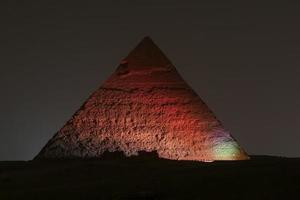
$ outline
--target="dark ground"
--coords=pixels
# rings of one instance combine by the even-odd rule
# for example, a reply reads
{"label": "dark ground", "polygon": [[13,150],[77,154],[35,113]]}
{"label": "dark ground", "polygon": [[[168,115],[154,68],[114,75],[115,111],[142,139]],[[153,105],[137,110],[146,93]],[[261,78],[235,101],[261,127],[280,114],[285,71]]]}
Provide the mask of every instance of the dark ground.
{"label": "dark ground", "polygon": [[300,199],[300,159],[270,157],[262,156],[253,156],[252,160],[246,161],[204,163],[196,162],[162,160],[146,157],[132,159],[116,158],[107,158],[103,160],[90,160],[40,161],[14,161],[0,162],[0,200],[13,199],[127,199],[246,199]]}

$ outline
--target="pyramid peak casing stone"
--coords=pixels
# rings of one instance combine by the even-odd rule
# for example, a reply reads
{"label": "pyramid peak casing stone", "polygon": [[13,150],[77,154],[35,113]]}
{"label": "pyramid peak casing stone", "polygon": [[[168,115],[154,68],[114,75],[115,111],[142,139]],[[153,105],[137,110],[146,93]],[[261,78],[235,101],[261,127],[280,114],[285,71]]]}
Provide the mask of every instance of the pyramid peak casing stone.
{"label": "pyramid peak casing stone", "polygon": [[157,152],[158,156],[162,158],[178,160],[212,161],[217,160],[242,160],[250,158],[232,137],[229,132],[224,129],[221,123],[207,106],[182,78],[169,60],[149,37],[145,37],[121,62],[117,69],[100,88],[95,91],[84,104],[63,127],[46,145],[36,157],[36,159],[65,158],[100,158],[106,152],[122,152],[127,156],[134,156],[141,152]]}

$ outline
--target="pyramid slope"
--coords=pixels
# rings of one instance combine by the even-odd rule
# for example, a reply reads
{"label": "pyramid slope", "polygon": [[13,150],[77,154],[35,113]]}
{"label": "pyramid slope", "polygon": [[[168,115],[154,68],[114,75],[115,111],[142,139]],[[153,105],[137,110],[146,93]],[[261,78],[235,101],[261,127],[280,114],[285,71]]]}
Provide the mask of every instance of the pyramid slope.
{"label": "pyramid slope", "polygon": [[206,161],[221,160],[239,160],[248,159],[247,155],[232,137],[229,132],[224,129],[221,123],[207,106],[180,76],[173,65],[148,36],[121,62],[117,69],[101,87],[94,92],[84,104],[65,125],[47,144],[37,156],[36,159],[51,158],[87,158],[100,157],[105,152],[121,151],[127,156],[138,155],[138,151],[156,151],[160,157],[169,159]]}

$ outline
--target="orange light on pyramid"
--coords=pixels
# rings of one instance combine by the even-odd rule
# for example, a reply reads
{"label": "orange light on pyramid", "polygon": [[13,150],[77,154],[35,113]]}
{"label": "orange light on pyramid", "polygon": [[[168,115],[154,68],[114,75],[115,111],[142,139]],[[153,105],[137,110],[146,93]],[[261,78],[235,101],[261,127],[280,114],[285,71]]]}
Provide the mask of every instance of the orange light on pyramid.
{"label": "orange light on pyramid", "polygon": [[141,42],[121,63],[117,69],[99,89],[94,92],[84,104],[65,125],[47,144],[37,156],[37,158],[93,158],[101,157],[104,152],[122,151],[126,156],[138,155],[139,151],[151,152],[156,151],[159,157],[168,159],[181,160],[209,161],[220,160],[242,160],[250,158],[224,128],[221,123],[207,106],[182,78],[173,65],[149,37],[145,37]]}

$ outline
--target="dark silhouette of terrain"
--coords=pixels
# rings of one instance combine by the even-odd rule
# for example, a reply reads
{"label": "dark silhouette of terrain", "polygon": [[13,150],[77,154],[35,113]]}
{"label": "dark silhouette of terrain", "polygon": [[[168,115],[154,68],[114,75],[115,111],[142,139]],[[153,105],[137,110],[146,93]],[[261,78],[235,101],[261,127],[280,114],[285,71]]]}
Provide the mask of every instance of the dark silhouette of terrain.
{"label": "dark silhouette of terrain", "polygon": [[300,158],[285,158],[265,156],[253,156],[247,161],[220,161],[207,163],[158,159],[154,153],[143,153],[139,157],[127,158],[117,153],[112,154],[106,153],[103,159],[75,160],[45,160],[23,161],[7,161],[0,162],[0,199],[82,199],[197,199],[298,199],[300,188]]}

